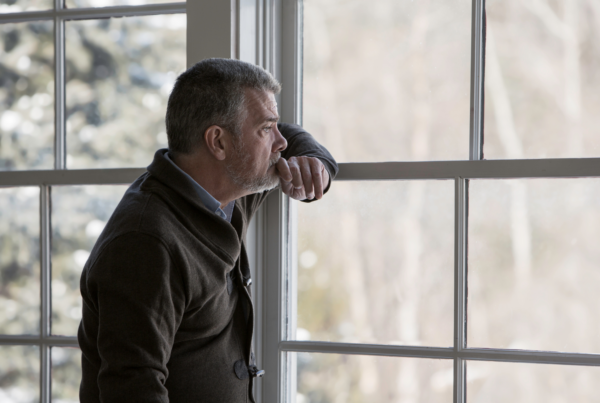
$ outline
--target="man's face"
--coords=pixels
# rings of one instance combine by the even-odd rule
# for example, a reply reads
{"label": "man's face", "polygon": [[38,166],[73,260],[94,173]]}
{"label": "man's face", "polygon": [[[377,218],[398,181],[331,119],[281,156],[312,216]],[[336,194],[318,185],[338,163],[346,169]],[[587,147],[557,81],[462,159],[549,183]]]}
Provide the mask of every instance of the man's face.
{"label": "man's face", "polygon": [[279,183],[279,177],[276,168],[276,164],[280,157],[280,152],[287,148],[287,143],[277,128],[276,122],[279,118],[274,93],[252,89],[246,89],[245,96],[245,119],[242,125],[242,131],[240,136],[234,138],[234,153],[230,163],[226,166],[228,174],[236,185],[251,193],[261,192],[276,187]]}

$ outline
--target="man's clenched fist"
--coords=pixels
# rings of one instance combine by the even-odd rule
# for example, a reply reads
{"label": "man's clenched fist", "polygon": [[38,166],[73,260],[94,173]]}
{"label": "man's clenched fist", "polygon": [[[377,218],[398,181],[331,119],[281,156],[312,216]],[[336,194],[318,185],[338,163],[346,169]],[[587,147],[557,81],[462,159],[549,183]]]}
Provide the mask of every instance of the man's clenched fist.
{"label": "man's clenched fist", "polygon": [[287,160],[283,158],[279,159],[276,165],[282,190],[285,194],[296,200],[313,199],[321,199],[324,191],[329,182],[329,174],[320,160],[313,157],[302,157],[292,157]]}

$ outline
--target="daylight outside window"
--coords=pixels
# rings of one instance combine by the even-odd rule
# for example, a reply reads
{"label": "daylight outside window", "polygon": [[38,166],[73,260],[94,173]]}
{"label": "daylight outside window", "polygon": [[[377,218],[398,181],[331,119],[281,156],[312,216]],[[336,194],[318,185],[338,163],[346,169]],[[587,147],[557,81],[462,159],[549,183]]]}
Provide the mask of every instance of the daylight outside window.
{"label": "daylight outside window", "polygon": [[304,0],[296,10],[297,79],[302,101],[297,107],[303,125],[341,162],[339,178],[323,201],[308,205],[293,203],[289,225],[296,236],[287,276],[298,281],[284,282],[284,323],[288,323],[279,345],[282,356],[281,397],[298,402],[499,402],[594,401],[594,384],[600,380],[597,330],[600,255],[594,243],[600,226],[597,118],[600,110],[600,49],[595,40],[600,31],[600,8],[595,1],[436,1],[375,1]]}

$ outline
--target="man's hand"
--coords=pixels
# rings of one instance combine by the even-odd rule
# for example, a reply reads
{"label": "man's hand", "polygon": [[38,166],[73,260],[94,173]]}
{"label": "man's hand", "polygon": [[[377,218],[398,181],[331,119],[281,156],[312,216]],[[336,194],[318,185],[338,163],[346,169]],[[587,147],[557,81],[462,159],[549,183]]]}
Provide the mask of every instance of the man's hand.
{"label": "man's hand", "polygon": [[296,200],[313,199],[321,199],[324,191],[329,182],[329,174],[320,160],[313,157],[302,157],[291,157],[288,161],[281,157],[276,165],[280,179],[282,191],[287,195]]}

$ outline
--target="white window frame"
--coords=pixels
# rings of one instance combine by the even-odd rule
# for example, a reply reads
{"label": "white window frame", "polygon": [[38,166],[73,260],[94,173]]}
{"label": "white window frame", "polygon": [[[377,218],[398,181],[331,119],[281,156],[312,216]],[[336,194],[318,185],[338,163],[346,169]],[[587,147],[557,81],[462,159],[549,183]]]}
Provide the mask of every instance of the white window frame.
{"label": "white window frame", "polygon": [[130,184],[146,170],[142,168],[67,170],[66,166],[65,73],[65,22],[72,20],[91,20],[101,18],[178,14],[186,13],[186,2],[134,6],[122,6],[95,8],[63,8],[63,0],[54,0],[52,10],[0,14],[0,24],[40,21],[52,21],[54,25],[54,87],[55,123],[54,152],[54,170],[0,171],[0,187],[38,186],[40,190],[40,329],[39,335],[0,335],[0,346],[38,346],[40,353],[40,375],[39,394],[41,403],[50,403],[52,393],[51,364],[51,347],[78,347],[77,336],[59,336],[51,334],[52,296],[51,281],[51,187],[57,185],[87,185]]}
{"label": "white window frame", "polygon": [[[336,181],[399,180],[453,180],[455,185],[454,282],[454,329],[453,346],[448,348],[307,341],[294,341],[296,313],[296,226],[295,203],[280,193],[272,195],[267,201],[261,217],[262,243],[258,252],[263,254],[261,264],[262,301],[257,316],[262,322],[262,347],[259,362],[266,371],[258,401],[295,403],[296,383],[296,365],[294,358],[297,352],[351,354],[397,357],[409,357],[453,360],[453,403],[466,403],[466,361],[489,361],[586,366],[600,366],[600,354],[570,353],[524,350],[471,348],[467,347],[467,232],[468,180],[474,179],[571,178],[600,177],[600,158],[539,159],[509,160],[483,160],[484,20],[485,0],[472,0],[470,141],[467,159],[458,161],[342,163]],[[302,123],[302,0],[274,0],[267,3],[275,11],[271,14],[274,38],[269,38],[273,48],[271,71],[282,81],[283,87],[280,103],[280,113],[284,122]]]}
{"label": "white window frame", "polygon": [[[466,402],[466,360],[600,366],[600,355],[499,349],[466,348],[466,299],[467,183],[469,179],[492,178],[545,178],[600,177],[600,158],[482,161],[483,39],[483,16],[484,0],[473,0],[471,87],[471,128],[468,160],[454,161],[362,163],[344,163],[336,180],[455,180],[454,347],[444,348],[299,341],[289,340],[295,332],[295,204],[279,192],[273,193],[257,214],[248,231],[248,250],[255,279],[253,283],[256,317],[254,346],[259,367],[266,369],[266,376],[256,382],[255,394],[258,402],[295,402],[295,364],[291,358],[293,352],[308,352],[450,359],[454,361],[454,403]],[[261,65],[274,74],[284,85],[278,100],[282,121],[301,123],[302,13],[301,0],[210,0],[142,6],[112,7],[93,9],[61,9],[62,0],[55,0],[54,10],[0,15],[0,23],[49,20],[55,23],[55,134],[55,169],[43,171],[0,171],[0,187],[21,186],[36,186],[40,187],[41,323],[39,336],[0,336],[0,345],[32,345],[40,347],[40,402],[49,403],[51,398],[50,347],[77,347],[76,337],[50,336],[51,303],[50,232],[50,187],[56,185],[128,184],[144,172],[145,168],[66,170],[64,48],[64,20],[180,13],[187,13],[187,66],[206,57],[237,58]]]}

